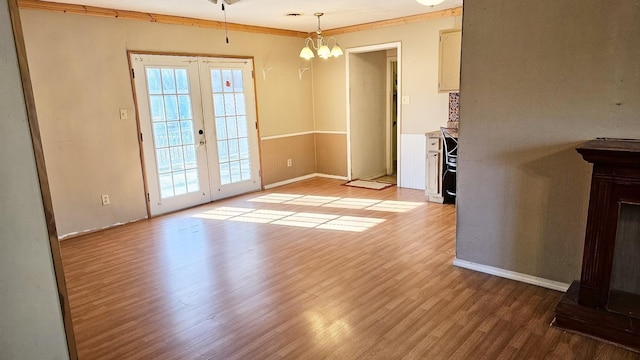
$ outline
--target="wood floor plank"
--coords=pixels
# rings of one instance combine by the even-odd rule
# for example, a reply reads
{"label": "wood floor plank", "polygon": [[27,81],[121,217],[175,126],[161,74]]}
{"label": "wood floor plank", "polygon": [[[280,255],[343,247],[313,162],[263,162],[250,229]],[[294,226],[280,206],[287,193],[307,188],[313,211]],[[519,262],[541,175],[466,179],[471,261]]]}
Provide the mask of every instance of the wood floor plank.
{"label": "wood floor plank", "polygon": [[[394,187],[379,191],[343,186],[341,181],[316,178],[261,192],[249,194],[63,241],[61,246],[70,304],[80,359],[487,359],[639,359],[638,354],[548,326],[561,293],[451,266],[455,253],[455,206],[425,202],[424,192]],[[328,199],[319,197],[352,198],[394,202],[414,202],[416,206],[403,213],[353,207],[353,201],[319,206]],[[298,226],[343,217],[357,226],[374,221],[381,222],[361,232]],[[272,203],[252,201],[259,196],[278,194],[300,195],[294,203]],[[282,211],[300,214],[292,221],[257,223]],[[224,207],[242,209],[242,217],[220,219]],[[316,205],[304,204],[302,196],[312,196]],[[388,203],[397,207],[408,204]]]}

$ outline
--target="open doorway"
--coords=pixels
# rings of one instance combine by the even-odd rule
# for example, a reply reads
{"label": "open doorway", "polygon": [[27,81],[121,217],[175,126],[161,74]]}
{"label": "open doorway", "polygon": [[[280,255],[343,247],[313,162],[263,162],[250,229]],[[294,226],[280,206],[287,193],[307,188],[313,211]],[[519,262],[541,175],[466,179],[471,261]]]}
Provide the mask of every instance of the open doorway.
{"label": "open doorway", "polygon": [[349,179],[375,180],[384,182],[401,184],[397,175],[401,163],[398,157],[398,131],[401,123],[400,108],[397,103],[400,93],[401,66],[400,57],[400,43],[390,43],[357,48],[347,49],[346,65],[347,77],[347,95],[348,169]]}
{"label": "open doorway", "polygon": [[386,135],[387,158],[386,171],[386,175],[377,180],[397,184],[397,159],[398,117],[398,73],[397,50],[387,50],[387,110],[386,112],[387,116],[386,123],[387,128]]}

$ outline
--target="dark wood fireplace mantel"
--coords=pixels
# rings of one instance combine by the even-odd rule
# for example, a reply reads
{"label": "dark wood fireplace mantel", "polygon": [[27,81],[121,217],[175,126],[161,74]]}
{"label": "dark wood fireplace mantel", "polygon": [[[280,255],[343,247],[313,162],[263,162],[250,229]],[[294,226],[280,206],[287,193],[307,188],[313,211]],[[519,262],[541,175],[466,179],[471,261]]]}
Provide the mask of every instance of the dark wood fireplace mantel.
{"label": "dark wood fireplace mantel", "polygon": [[[636,225],[619,228],[620,213],[628,206],[632,207],[635,214],[640,205],[640,140],[602,138],[587,142],[576,149],[585,160],[593,164],[593,168],[581,276],[580,281],[575,281],[556,307],[555,326],[597,337],[640,352],[640,293],[617,289],[618,278],[632,277],[631,282],[637,283],[640,277],[632,278],[640,272],[640,258],[629,260],[627,254],[619,255],[623,241],[619,237],[623,232],[628,239],[623,242],[640,248],[640,233],[628,235],[628,228],[639,229]],[[632,274],[618,274],[621,269]],[[616,279],[616,287],[612,287],[612,278]],[[617,271],[613,277],[614,259]],[[616,241],[620,243],[616,253]],[[627,263],[619,266],[622,261]]]}

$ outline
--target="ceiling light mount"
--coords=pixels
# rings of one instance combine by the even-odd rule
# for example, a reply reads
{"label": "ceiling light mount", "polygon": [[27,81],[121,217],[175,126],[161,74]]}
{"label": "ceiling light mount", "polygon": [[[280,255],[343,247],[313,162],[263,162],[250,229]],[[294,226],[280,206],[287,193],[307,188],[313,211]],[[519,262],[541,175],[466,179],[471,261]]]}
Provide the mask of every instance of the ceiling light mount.
{"label": "ceiling light mount", "polygon": [[[314,14],[318,20],[318,28],[316,31],[316,38],[315,40],[310,36],[305,39],[305,45],[300,53],[300,57],[309,60],[315,57],[315,55],[312,49],[316,50],[318,57],[325,59],[332,57],[338,57],[343,55],[343,51],[334,37],[326,38],[322,36],[322,32],[320,24],[320,18],[325,14],[319,12]],[[333,41],[333,46],[330,50],[329,45],[329,41]]]}

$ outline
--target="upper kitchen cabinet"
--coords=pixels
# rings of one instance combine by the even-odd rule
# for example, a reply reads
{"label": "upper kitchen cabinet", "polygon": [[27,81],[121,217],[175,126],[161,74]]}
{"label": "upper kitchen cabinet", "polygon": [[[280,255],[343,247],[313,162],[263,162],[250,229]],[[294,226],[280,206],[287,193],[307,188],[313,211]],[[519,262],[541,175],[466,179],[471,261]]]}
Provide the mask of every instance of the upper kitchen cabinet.
{"label": "upper kitchen cabinet", "polygon": [[439,71],[438,88],[439,92],[455,92],[459,91],[460,75],[461,40],[461,39],[461,29],[456,29],[440,30],[439,53]]}

